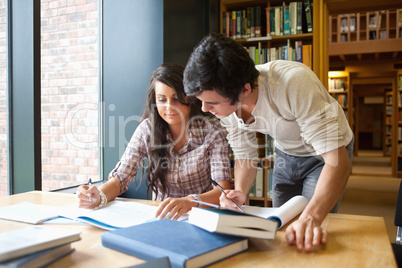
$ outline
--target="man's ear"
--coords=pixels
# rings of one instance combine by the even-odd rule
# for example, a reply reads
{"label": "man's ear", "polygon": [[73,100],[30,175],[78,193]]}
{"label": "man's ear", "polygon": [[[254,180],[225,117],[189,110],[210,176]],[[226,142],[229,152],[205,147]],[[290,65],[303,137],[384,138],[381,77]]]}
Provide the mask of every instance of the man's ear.
{"label": "man's ear", "polygon": [[242,89],[241,93],[240,93],[239,97],[247,97],[252,91],[251,85],[248,83],[246,83]]}

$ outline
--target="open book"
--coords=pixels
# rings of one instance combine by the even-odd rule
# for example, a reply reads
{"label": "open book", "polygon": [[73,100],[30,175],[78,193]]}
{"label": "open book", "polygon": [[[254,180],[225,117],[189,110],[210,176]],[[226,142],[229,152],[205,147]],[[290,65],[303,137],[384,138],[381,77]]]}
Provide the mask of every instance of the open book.
{"label": "open book", "polygon": [[276,235],[276,231],[303,211],[308,202],[306,198],[302,196],[296,196],[278,208],[265,208],[249,206],[242,206],[245,213],[229,209],[217,208],[193,207],[190,213],[188,221],[192,224],[211,232],[215,232],[220,233],[241,236],[268,239],[274,239]]}
{"label": "open book", "polygon": [[69,206],[54,206],[35,204],[28,202],[23,202],[6,207],[0,208],[0,219],[19,221],[34,224],[43,223],[41,222],[58,223],[64,219],[70,219],[60,222],[65,224],[77,222],[91,224],[103,229],[110,230],[127,227],[154,220],[157,207],[137,202],[127,202],[115,200],[109,203],[101,209],[87,209],[79,208],[75,205]]}

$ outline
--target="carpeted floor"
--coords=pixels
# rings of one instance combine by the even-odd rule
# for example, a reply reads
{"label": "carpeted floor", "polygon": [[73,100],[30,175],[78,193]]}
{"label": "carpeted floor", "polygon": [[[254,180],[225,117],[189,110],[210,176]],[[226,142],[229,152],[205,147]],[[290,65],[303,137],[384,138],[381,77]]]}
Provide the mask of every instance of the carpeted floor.
{"label": "carpeted floor", "polygon": [[385,222],[390,239],[394,243],[396,235],[396,228],[394,225],[394,220],[397,196],[401,179],[392,177],[391,174],[391,161],[389,157],[383,157],[381,151],[359,151],[359,155],[353,159],[352,173],[349,179],[338,213],[347,214],[363,215],[384,217]]}

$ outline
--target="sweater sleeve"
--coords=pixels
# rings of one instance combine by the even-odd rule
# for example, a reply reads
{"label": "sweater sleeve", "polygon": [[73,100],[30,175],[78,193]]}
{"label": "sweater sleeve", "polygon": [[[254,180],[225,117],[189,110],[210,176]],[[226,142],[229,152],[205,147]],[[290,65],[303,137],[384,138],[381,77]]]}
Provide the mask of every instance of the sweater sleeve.
{"label": "sweater sleeve", "polygon": [[210,153],[210,161],[211,177],[214,181],[218,182],[226,180],[230,181],[231,177],[230,171],[229,152],[229,145],[227,140],[225,131],[222,127],[218,121],[211,122],[208,137],[211,141]]}
{"label": "sweater sleeve", "polygon": [[346,146],[343,134],[344,125],[348,123],[341,107],[328,93],[318,78],[309,68],[302,64],[298,64],[286,65],[282,66],[280,71],[272,71],[275,68],[271,69],[271,77],[270,86],[273,91],[273,95],[281,113],[285,119],[291,120],[295,120],[300,127],[301,135],[305,142],[312,145],[318,155],[338,148],[342,146]]}
{"label": "sweater sleeve", "polygon": [[234,115],[231,115],[227,117],[220,120],[223,127],[225,127],[228,132],[227,137],[230,146],[234,154],[235,160],[240,159],[253,159],[258,158],[258,152],[257,154],[258,145],[256,136],[254,131],[248,131],[245,129],[241,129],[238,125],[239,123]]}

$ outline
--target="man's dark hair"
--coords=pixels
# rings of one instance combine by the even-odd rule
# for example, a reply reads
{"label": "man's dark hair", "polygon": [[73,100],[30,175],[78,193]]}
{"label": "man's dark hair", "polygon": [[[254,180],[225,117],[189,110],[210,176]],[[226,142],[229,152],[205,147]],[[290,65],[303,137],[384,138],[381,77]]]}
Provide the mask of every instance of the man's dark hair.
{"label": "man's dark hair", "polygon": [[200,43],[196,46],[189,59],[184,72],[184,83],[185,93],[189,96],[196,96],[200,94],[205,90],[214,90],[220,95],[230,99],[232,105],[236,103],[245,84],[249,83],[254,90],[255,84],[259,74],[254,62],[250,57],[246,49],[235,41],[221,34],[211,33],[202,39]]}

